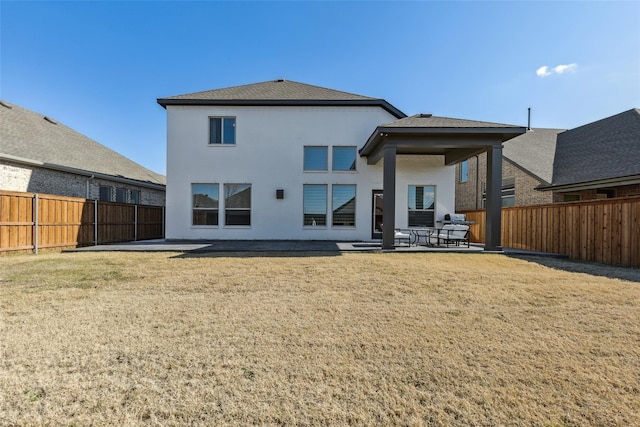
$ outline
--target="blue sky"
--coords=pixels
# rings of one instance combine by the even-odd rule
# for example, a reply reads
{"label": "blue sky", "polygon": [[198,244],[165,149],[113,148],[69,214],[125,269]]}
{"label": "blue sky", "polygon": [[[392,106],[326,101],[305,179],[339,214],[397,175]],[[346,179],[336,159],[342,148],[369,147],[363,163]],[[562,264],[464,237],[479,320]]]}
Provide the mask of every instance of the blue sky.
{"label": "blue sky", "polygon": [[1,1],[0,6],[0,99],[49,116],[157,172],[166,173],[166,113],[156,102],[156,98],[282,78],[385,99],[408,115],[418,113],[526,125],[527,107],[531,107],[533,127],[571,128],[640,106],[640,2],[399,2],[163,2],[155,1],[69,2]]}

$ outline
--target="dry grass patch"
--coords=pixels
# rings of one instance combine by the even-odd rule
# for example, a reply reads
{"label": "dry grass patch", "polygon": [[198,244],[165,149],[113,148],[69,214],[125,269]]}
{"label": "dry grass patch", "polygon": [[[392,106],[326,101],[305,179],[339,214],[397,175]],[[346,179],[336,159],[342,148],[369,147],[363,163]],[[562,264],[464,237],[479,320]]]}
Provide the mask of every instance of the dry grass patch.
{"label": "dry grass patch", "polygon": [[[596,270],[593,265],[556,261],[549,265],[497,255],[441,254],[345,254],[341,256],[182,256],[178,254],[80,253],[0,257],[0,425],[222,425],[226,424],[375,425],[538,425],[542,426],[631,425],[640,418],[640,273],[636,270]],[[576,271],[580,269],[628,278],[624,281]]]}

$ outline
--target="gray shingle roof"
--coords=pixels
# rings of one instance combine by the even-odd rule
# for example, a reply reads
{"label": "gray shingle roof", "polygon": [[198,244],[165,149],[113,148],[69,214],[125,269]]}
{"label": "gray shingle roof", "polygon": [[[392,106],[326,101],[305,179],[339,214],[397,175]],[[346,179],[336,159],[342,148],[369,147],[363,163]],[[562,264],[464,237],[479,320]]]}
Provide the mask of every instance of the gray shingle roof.
{"label": "gray shingle roof", "polygon": [[414,128],[517,128],[521,126],[487,122],[452,118],[433,116],[429,114],[418,114],[413,116],[400,119],[393,122],[382,125],[382,127]]}
{"label": "gray shingle roof", "polygon": [[377,106],[386,110],[396,117],[400,118],[407,116],[385,100],[306,84],[282,79],[277,80],[231,87],[161,98],[156,101],[165,108],[169,105],[281,105],[292,106],[296,105],[303,106]]}
{"label": "gray shingle roof", "polygon": [[524,134],[509,140],[504,143],[503,156],[541,179],[547,184],[552,183],[554,161],[557,135],[565,130],[559,129],[551,129],[537,128],[529,131]]}
{"label": "gray shingle roof", "polygon": [[155,184],[166,185],[165,177],[144,167],[53,119],[47,118],[43,115],[9,103],[2,101],[0,105],[0,154],[62,167],[77,169],[89,172],[125,178]]}
{"label": "gray shingle roof", "polygon": [[632,109],[613,116],[603,119],[569,130],[558,135],[555,159],[553,169],[553,185],[557,186],[629,176],[640,175],[640,109]]}
{"label": "gray shingle roof", "polygon": [[348,100],[374,100],[374,98],[335,90],[282,79],[280,80],[270,81],[205,91],[169,97],[162,99],[205,100],[339,100],[343,101]]}

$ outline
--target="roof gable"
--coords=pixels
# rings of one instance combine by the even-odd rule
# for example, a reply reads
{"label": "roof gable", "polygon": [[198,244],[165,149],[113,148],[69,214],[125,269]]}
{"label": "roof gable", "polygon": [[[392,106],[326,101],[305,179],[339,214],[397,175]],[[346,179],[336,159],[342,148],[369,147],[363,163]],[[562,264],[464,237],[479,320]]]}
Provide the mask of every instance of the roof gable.
{"label": "roof gable", "polygon": [[159,185],[165,185],[166,181],[165,177],[146,168],[55,120],[24,108],[5,102],[0,102],[0,156],[25,160],[41,163],[45,166],[57,166],[129,179]]}
{"label": "roof gable", "polygon": [[156,101],[165,108],[169,105],[248,105],[253,106],[262,105],[303,106],[379,106],[399,118],[407,116],[385,100],[292,81],[280,79],[277,80],[231,87],[161,98]]}
{"label": "roof gable", "polygon": [[632,109],[622,113],[569,130],[558,135],[553,171],[553,186],[566,185],[636,175],[640,175],[640,109]]}
{"label": "roof gable", "polygon": [[553,167],[556,147],[557,135],[565,131],[561,129],[554,129],[536,128],[528,131],[524,134],[505,142],[503,150],[503,156],[524,170],[542,180],[547,184],[552,183],[553,173]]}

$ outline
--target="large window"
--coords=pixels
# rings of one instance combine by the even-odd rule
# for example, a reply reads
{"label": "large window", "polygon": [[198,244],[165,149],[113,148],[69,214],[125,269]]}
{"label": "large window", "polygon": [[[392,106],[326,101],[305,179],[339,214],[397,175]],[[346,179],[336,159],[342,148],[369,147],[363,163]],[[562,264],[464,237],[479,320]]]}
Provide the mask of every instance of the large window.
{"label": "large window", "polygon": [[355,226],[356,191],[356,185],[332,185],[332,226]]}
{"label": "large window", "polygon": [[435,186],[420,186],[410,185],[409,188],[408,213],[408,227],[434,227],[435,207]]}
{"label": "large window", "polygon": [[236,117],[210,117],[209,120],[210,131],[209,144],[236,144],[235,132],[236,122]]}
{"label": "large window", "polygon": [[192,207],[193,211],[192,220],[193,225],[218,226],[219,200],[219,184],[192,184]]}
{"label": "large window", "polygon": [[460,163],[460,183],[464,183],[468,181],[468,160],[464,160],[464,161]]}
{"label": "large window", "polygon": [[328,146],[304,146],[304,171],[328,171],[328,163],[327,159],[328,155]]}
{"label": "large window", "polygon": [[246,226],[251,225],[251,184],[224,184],[225,212],[225,225],[237,226],[238,225]]}
{"label": "large window", "polygon": [[332,169],[335,171],[356,171],[356,147],[352,147],[334,146],[333,148]]}
{"label": "large window", "polygon": [[110,202],[111,200],[112,188],[108,186],[100,186],[99,189],[99,200],[102,201],[106,201]]}
{"label": "large window", "polygon": [[304,218],[303,226],[327,226],[327,185],[303,185],[303,212]]}

